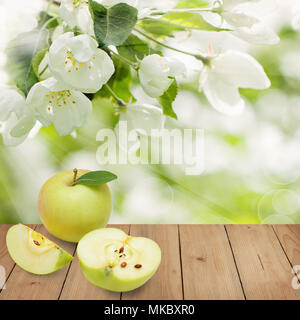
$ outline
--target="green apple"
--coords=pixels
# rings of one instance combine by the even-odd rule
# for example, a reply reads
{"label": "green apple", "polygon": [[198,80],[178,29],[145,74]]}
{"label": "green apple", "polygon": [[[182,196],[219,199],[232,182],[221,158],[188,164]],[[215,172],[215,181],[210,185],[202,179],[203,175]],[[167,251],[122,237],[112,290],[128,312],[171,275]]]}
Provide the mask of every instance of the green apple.
{"label": "green apple", "polygon": [[56,271],[66,266],[69,262],[73,260],[73,256],[69,254],[57,245],[39,233],[22,224],[18,224],[11,227],[7,232],[6,241],[9,254],[16,264],[26,271],[36,274],[48,274]]}
{"label": "green apple", "polygon": [[126,292],[138,288],[151,278],[158,268],[161,260],[161,250],[157,243],[150,239],[142,237],[135,237],[129,236],[120,229],[112,228],[106,228],[93,231],[87,234],[79,241],[77,249],[77,254],[83,274],[93,284],[104,289],[117,292]]}
{"label": "green apple", "polygon": [[[102,184],[98,186],[91,186],[79,184],[74,184],[74,173],[72,169],[55,175],[46,182],[41,189],[39,196],[38,203],[39,214],[44,225],[51,234],[60,239],[71,242],[77,242],[87,233],[95,229],[105,227],[109,219],[112,205],[111,195],[107,184]],[[90,171],[86,170],[78,170],[77,178]]]}

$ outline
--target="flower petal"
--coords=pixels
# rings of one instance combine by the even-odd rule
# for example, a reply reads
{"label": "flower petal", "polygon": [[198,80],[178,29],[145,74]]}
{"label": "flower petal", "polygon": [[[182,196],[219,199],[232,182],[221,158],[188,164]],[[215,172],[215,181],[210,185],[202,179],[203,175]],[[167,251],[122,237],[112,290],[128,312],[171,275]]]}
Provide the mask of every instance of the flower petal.
{"label": "flower petal", "polygon": [[56,109],[52,118],[53,124],[58,133],[62,136],[69,134],[75,129],[81,127],[88,119],[91,113],[92,109],[92,104],[90,100],[86,96],[79,92],[71,91],[72,98],[76,101],[76,104],[69,105],[61,108]]}
{"label": "flower petal", "polygon": [[[100,82],[98,86],[102,87],[102,85],[106,83],[111,77],[114,73],[115,70],[114,65],[112,60],[109,56],[105,51],[98,49],[95,55],[95,59],[93,62],[93,64],[101,75],[101,78],[99,82]],[[93,65],[92,68],[93,70]]]}
{"label": "flower petal", "polygon": [[17,123],[12,129],[10,132],[11,136],[17,138],[25,136],[27,136],[31,130],[34,126],[36,122],[36,120],[33,114],[29,113],[27,114],[26,114],[19,119],[18,119]]}
{"label": "flower petal", "polygon": [[237,87],[235,87],[233,83],[228,82],[225,78],[220,77],[220,75],[210,70],[206,70],[202,75],[204,78],[201,84],[201,88],[211,105],[217,110],[222,113],[233,116],[239,115],[242,111],[245,105],[245,103],[242,98],[241,98]]}
{"label": "flower petal", "polygon": [[211,12],[205,12],[201,13],[202,16],[205,21],[213,26],[217,27],[221,27],[223,22],[223,20],[221,16],[217,13]]}
{"label": "flower petal", "polygon": [[74,0],[62,0],[61,3],[59,10],[60,17],[67,23],[69,27],[74,28],[77,26],[82,32],[90,35],[94,35],[93,25],[93,21],[91,16],[89,10],[87,3],[83,2],[78,5],[79,4],[74,4]]}
{"label": "flower petal", "polygon": [[265,44],[274,45],[278,43],[279,43],[280,39],[276,33],[270,28],[264,24],[262,23],[258,23],[249,28],[239,28],[232,32],[233,35],[241,39],[250,43],[257,44]]}
{"label": "flower petal", "polygon": [[25,98],[19,93],[15,90],[11,89],[3,89],[1,90],[0,91],[0,121],[4,121],[8,119],[10,115],[10,113],[14,111],[18,114],[21,109],[25,103]]}
{"label": "flower petal", "polygon": [[250,27],[259,22],[259,20],[254,17],[250,16],[240,12],[228,11],[229,12],[224,12],[223,11],[222,16],[226,22],[230,25],[234,27]]}
{"label": "flower petal", "polygon": [[57,38],[53,42],[49,50],[49,52],[51,55],[55,55],[59,53],[66,45],[67,41],[73,37],[74,37],[74,33],[72,32],[68,32],[61,35]]}
{"label": "flower petal", "polygon": [[69,48],[70,48],[75,59],[80,62],[86,62],[92,59],[92,57],[96,50],[98,46],[97,42],[91,37],[89,35],[83,34],[72,38],[68,43]]}
{"label": "flower petal", "polygon": [[213,69],[213,72],[218,74],[224,79],[230,79],[229,81],[236,87],[241,88],[264,89],[268,88],[270,85],[270,81],[264,71],[262,66],[251,56],[247,54],[236,51],[228,51],[212,60],[211,65]]}
{"label": "flower petal", "polygon": [[150,78],[148,75],[141,71],[139,71],[139,79],[142,87],[146,94],[150,96],[151,97],[156,98],[162,95],[168,88],[171,84],[173,80],[168,78],[169,77],[157,78]]}
{"label": "flower petal", "polygon": [[74,129],[82,126],[88,119],[92,110],[92,103],[84,94],[78,91],[65,89],[65,84],[59,82],[53,78],[51,78],[44,81],[40,82],[33,86],[28,95],[27,100],[27,104],[29,104],[38,120],[46,127],[52,123],[60,135],[66,135],[71,133]]}
{"label": "flower petal", "polygon": [[3,125],[2,138],[3,136],[3,143],[7,146],[16,146],[22,143],[23,143],[27,136],[27,134],[20,137],[14,137],[11,135],[11,131],[18,123],[18,118],[16,114],[17,113],[12,112],[7,120]]}
{"label": "flower petal", "polygon": [[160,96],[168,89],[172,82],[172,79],[170,78],[184,73],[185,71],[185,65],[181,62],[174,58],[170,58],[162,57],[156,54],[154,54],[145,57],[142,61],[138,72],[139,78],[141,85],[146,93],[150,96],[155,98]]}
{"label": "flower petal", "polygon": [[159,54],[153,54],[147,56],[142,60],[140,65],[140,69],[143,73],[147,74],[151,77],[159,77],[168,76],[170,69],[167,59],[158,55]]}
{"label": "flower petal", "polygon": [[185,64],[178,60],[179,59],[168,57],[166,57],[167,63],[168,61],[169,69],[169,76],[173,77],[185,74],[186,73],[186,69]]}
{"label": "flower petal", "polygon": [[55,40],[50,48],[49,55],[49,67],[54,77],[60,81],[68,85],[68,89],[75,89],[87,93],[95,93],[107,82],[114,72],[114,66],[112,60],[105,51],[98,49],[96,41],[91,37],[87,35],[81,35],[74,37],[66,37],[64,35]]}

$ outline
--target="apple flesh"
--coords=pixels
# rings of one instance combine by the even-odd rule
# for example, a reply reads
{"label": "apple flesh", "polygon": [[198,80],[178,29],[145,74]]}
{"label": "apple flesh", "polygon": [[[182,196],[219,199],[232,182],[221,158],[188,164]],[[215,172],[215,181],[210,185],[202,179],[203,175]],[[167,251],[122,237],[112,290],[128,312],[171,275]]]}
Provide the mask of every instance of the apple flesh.
{"label": "apple flesh", "polygon": [[39,275],[52,273],[66,266],[69,262],[73,260],[73,256],[68,253],[51,241],[39,233],[22,224],[18,224],[11,227],[7,232],[6,241],[9,254],[18,266],[27,271]]}
{"label": "apple flesh", "polygon": [[[78,242],[84,235],[92,230],[105,227],[109,219],[112,205],[111,195],[107,184],[103,184],[98,186],[90,186],[78,184],[73,185],[74,177],[73,169],[56,174],[45,183],[41,189],[38,202],[38,206],[40,217],[45,227],[51,234],[60,239],[71,242]],[[78,170],[77,178],[90,171],[86,170]]]}
{"label": "apple flesh", "polygon": [[77,249],[77,254],[84,276],[93,284],[104,289],[117,292],[124,292],[136,289],[141,286],[152,277],[160,265],[161,257],[161,250],[157,243],[150,239],[142,237],[135,237],[129,236],[120,229],[112,228],[101,229],[95,230],[87,234],[79,241]]}

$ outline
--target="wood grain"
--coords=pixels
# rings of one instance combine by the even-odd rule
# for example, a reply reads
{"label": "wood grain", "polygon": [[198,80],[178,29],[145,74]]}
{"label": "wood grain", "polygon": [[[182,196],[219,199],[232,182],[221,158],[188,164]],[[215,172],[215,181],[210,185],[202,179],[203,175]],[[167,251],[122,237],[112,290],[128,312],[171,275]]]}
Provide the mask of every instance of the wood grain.
{"label": "wood grain", "polygon": [[278,299],[300,299],[300,290],[294,290],[291,285],[291,281],[293,276],[290,265],[271,226],[267,225],[230,225],[226,226],[239,271],[245,294],[247,299],[259,299],[263,300]]}
{"label": "wood grain", "polygon": [[[77,299],[134,300],[141,299],[170,300],[183,299],[258,299],[300,299],[300,290],[294,290],[291,285],[293,276],[292,265],[300,265],[300,225],[277,225],[273,226],[261,225],[205,225],[112,225],[123,230],[133,236],[143,236],[151,238],[158,242],[162,250],[162,262],[156,274],[143,286],[133,291],[125,293],[115,293],[101,289],[89,283],[82,274],[76,255],[70,265],[61,270],[49,275],[37,276],[22,270],[14,264],[7,251],[5,238],[10,225],[0,225],[0,265],[4,266],[7,278],[6,289],[0,290],[0,299]],[[42,225],[29,225],[55,242],[74,256],[76,245],[53,238]]]}
{"label": "wood grain", "polygon": [[[50,299],[48,300],[58,299],[64,281],[68,270],[68,266],[52,274],[46,275],[36,275],[26,272],[16,265],[6,284],[6,289],[0,293],[0,300],[21,300],[28,299],[39,300]],[[74,254],[75,244],[62,241],[57,239],[50,235],[42,225],[38,225],[35,230],[41,233],[71,254]]]}
{"label": "wood grain", "polygon": [[180,232],[181,250],[182,265],[184,289],[184,299],[190,299],[244,299],[243,291],[239,279],[235,264],[226,233],[223,225],[179,225]]}
{"label": "wood grain", "polygon": [[[60,297],[61,300],[67,300],[71,299],[76,300],[91,300],[89,299],[98,300],[120,300],[120,293],[112,292],[97,287],[87,281],[82,272],[80,266],[77,256],[76,254],[71,266],[65,283]],[[113,227],[122,229],[124,232],[129,233],[130,225],[110,225],[107,227]]]}
{"label": "wood grain", "polygon": [[296,265],[300,265],[300,225],[275,225],[273,226],[275,233],[276,231],[277,236],[280,241],[283,248],[288,257],[289,260],[293,266]]}
{"label": "wood grain", "polygon": [[122,294],[122,300],[136,300],[141,299],[146,300],[150,299],[159,300],[164,300],[168,299],[175,300],[183,298],[181,274],[178,229],[177,225],[131,225],[130,236],[138,236],[149,237],[158,243],[162,251],[162,262],[156,274],[143,286],[133,291]]}

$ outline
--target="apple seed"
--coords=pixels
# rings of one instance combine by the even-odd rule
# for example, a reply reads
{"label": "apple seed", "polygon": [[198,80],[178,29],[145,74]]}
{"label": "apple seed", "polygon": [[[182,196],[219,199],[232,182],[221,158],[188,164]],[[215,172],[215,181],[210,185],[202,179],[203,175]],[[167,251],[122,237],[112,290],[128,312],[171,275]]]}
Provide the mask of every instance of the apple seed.
{"label": "apple seed", "polygon": [[137,268],[141,268],[143,266],[141,264],[137,264],[133,267]]}
{"label": "apple seed", "polygon": [[120,266],[123,268],[125,268],[127,266],[127,262],[123,261],[125,262],[122,262]]}
{"label": "apple seed", "polygon": [[34,240],[33,239],[34,244],[38,246],[40,246],[40,243],[38,241]]}
{"label": "apple seed", "polygon": [[122,247],[119,249],[119,253],[123,253],[124,249],[124,247]]}

